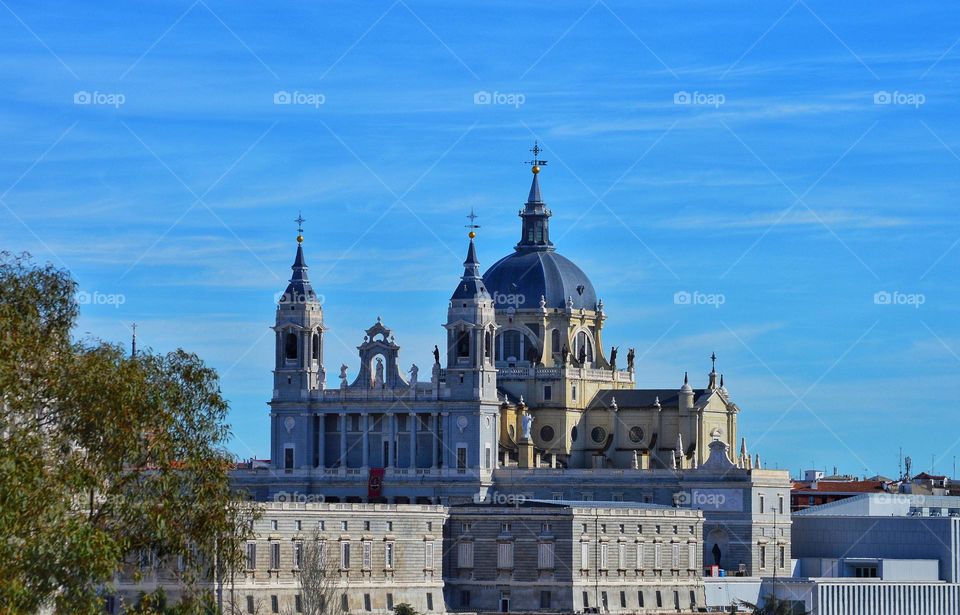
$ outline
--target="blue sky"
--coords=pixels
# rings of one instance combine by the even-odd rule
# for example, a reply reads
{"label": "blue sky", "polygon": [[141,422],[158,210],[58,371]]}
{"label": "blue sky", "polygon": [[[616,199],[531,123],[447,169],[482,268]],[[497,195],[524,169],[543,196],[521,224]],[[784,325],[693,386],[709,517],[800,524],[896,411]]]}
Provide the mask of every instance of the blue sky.
{"label": "blue sky", "polygon": [[[84,306],[78,333],[126,343],[134,321],[142,344],[162,352],[184,346],[220,370],[240,457],[267,455],[274,301],[289,275],[298,209],[307,218],[305,247],[314,287],[326,298],[327,366],[356,365],[356,345],[379,314],[395,332],[404,363],[428,364],[465,251],[465,216],[473,207],[480,217],[479,256],[485,267],[511,250],[519,235],[518,211],[529,187],[528,150],[538,137],[550,163],[540,177],[557,247],[589,273],[609,312],[605,343],[637,347],[640,387],[679,386],[687,369],[695,385],[705,383],[712,351],[741,410],[741,433],[769,466],[895,475],[899,446],[918,469],[949,472],[960,447],[955,397],[960,369],[956,274],[960,257],[958,92],[960,11],[944,3],[712,2],[662,3],[447,3],[404,0],[383,3],[57,2],[1,1],[0,6],[0,246],[69,268],[93,304]],[[274,104],[277,92],[289,92],[295,104]]]}

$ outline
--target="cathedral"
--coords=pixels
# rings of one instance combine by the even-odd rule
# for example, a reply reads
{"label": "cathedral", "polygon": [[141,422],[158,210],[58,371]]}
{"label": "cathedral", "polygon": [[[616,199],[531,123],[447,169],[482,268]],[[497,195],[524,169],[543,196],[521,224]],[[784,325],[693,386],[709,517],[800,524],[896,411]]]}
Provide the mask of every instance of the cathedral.
{"label": "cathedral", "polygon": [[762,470],[742,442],[736,455],[738,409],[716,369],[716,355],[699,389],[687,374],[678,374],[675,387],[638,389],[634,349],[604,344],[603,331],[608,314],[586,272],[558,252],[550,236],[551,213],[541,194],[539,149],[535,145],[530,189],[521,210],[520,238],[514,249],[483,272],[472,224],[461,276],[452,278],[444,338],[421,366],[400,364],[398,336],[378,316],[358,346],[357,364],[332,369],[324,363],[325,312],[309,279],[301,219],[291,279],[276,308],[274,385],[270,403],[271,467],[237,471],[233,480],[258,500],[363,503],[466,505],[514,497],[566,501],[620,501],[702,509],[705,516],[704,560],[751,573],[766,541],[789,545],[789,525],[769,518],[766,502],[789,502],[790,479],[785,471]]}

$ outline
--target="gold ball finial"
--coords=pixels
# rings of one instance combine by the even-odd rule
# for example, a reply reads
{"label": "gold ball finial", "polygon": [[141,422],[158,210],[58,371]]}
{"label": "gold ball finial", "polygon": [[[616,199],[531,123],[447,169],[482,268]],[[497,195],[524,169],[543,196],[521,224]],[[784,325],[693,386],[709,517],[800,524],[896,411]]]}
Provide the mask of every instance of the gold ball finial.
{"label": "gold ball finial", "polygon": [[302,243],[303,241],[303,237],[302,235],[298,235],[296,239],[298,243]]}
{"label": "gold ball finial", "polygon": [[538,165],[534,165],[532,168],[532,173],[536,175],[537,174],[540,172],[540,168]]}
{"label": "gold ball finial", "polygon": [[468,234],[468,235],[470,239],[474,239],[476,237],[476,233],[472,231],[471,230]]}

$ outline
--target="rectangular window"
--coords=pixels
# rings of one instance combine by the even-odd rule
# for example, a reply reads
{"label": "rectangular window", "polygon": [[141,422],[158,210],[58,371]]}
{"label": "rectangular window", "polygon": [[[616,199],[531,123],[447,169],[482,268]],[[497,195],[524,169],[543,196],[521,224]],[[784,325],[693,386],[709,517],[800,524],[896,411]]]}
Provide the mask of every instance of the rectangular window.
{"label": "rectangular window", "polygon": [[654,568],[658,570],[662,568],[662,544],[658,543],[654,545]]}
{"label": "rectangular window", "polygon": [[301,531],[302,529],[302,524],[301,520],[296,520],[295,523],[295,530],[297,531]]}
{"label": "rectangular window", "polygon": [[362,570],[370,570],[372,566],[372,542],[368,540],[362,542]]}
{"label": "rectangular window", "polygon": [[290,470],[294,468],[294,447],[285,447],[284,452],[284,469]]}
{"label": "rectangular window", "polygon": [[271,545],[271,569],[276,570],[280,569],[280,544],[277,542],[273,542]]}
{"label": "rectangular window", "polygon": [[473,552],[473,542],[460,542],[458,545],[458,568],[471,569],[474,567]]}
{"label": "rectangular window", "polygon": [[510,542],[502,542],[498,544],[498,561],[497,565],[498,569],[513,569],[513,544]]}
{"label": "rectangular window", "polygon": [[393,610],[394,606],[393,594],[391,593],[387,593],[386,597],[387,609],[389,610]]}
{"label": "rectangular window", "polygon": [[583,607],[585,608],[589,608],[589,596],[588,592],[584,591],[583,593],[582,591],[582,597]]}
{"label": "rectangular window", "polygon": [[640,570],[644,569],[644,543],[640,543],[636,545],[636,569]]}
{"label": "rectangular window", "polygon": [[395,544],[392,542],[385,542],[385,557],[384,561],[386,569],[392,569],[394,566],[394,556]]}
{"label": "rectangular window", "polygon": [[642,608],[645,606],[644,603],[644,595],[642,591],[643,590],[639,591],[638,592],[638,606]]}
{"label": "rectangular window", "polygon": [[272,530],[276,531],[278,528],[278,520],[274,519],[270,521],[271,529]]}
{"label": "rectangular window", "polygon": [[460,595],[460,607],[469,607],[471,599],[471,594],[469,590],[461,590]]}
{"label": "rectangular window", "polygon": [[779,564],[778,564],[780,568],[784,568],[785,566],[785,546],[779,546]]}
{"label": "rectangular window", "polygon": [[626,608],[626,595],[625,591],[620,591],[619,595],[620,599],[620,608]]}
{"label": "rectangular window", "polygon": [[364,596],[364,610],[368,612],[372,610],[371,599],[371,597],[369,593],[365,593]]}
{"label": "rectangular window", "polygon": [[370,521],[364,521],[364,529],[365,531],[369,531],[371,528],[371,526]]}
{"label": "rectangular window", "polygon": [[341,531],[348,531],[348,521],[344,520],[345,521],[341,521]]}
{"label": "rectangular window", "polygon": [[696,543],[688,543],[687,547],[688,547],[687,559],[688,563],[687,568],[692,570],[697,568],[696,561]]}
{"label": "rectangular window", "polygon": [[433,597],[432,593],[427,593],[426,598],[427,598],[426,603],[427,601],[427,610],[431,612],[434,608],[433,603]]}
{"label": "rectangular window", "polygon": [[295,594],[295,612],[299,613],[303,613],[303,598],[301,594]]}
{"label": "rectangular window", "polygon": [[784,499],[783,495],[778,495],[778,510],[779,514],[784,514]]}
{"label": "rectangular window", "polygon": [[541,523],[541,534],[544,535],[550,535],[551,533],[551,524],[549,523]]}
{"label": "rectangular window", "polygon": [[662,598],[662,594],[660,590],[656,590],[656,605],[658,608],[662,608],[663,604]]}
{"label": "rectangular window", "polygon": [[247,543],[247,549],[246,566],[248,570],[256,570],[256,543]]}
{"label": "rectangular window", "polygon": [[340,569],[346,570],[350,568],[350,543],[345,541],[341,543],[341,556]]}
{"label": "rectangular window", "polygon": [[543,399],[546,401],[550,401],[552,398],[552,387],[549,385],[545,385],[543,389]]}
{"label": "rectangular window", "polygon": [[589,569],[589,558],[590,544],[587,542],[581,542],[580,545],[580,566],[581,570],[585,570]]}
{"label": "rectangular window", "polygon": [[500,532],[502,534],[509,534],[511,530],[511,526],[510,523],[501,523],[501,527]]}
{"label": "rectangular window", "polygon": [[672,564],[671,568],[676,569],[680,569],[680,546],[677,542],[672,545]]}
{"label": "rectangular window", "polygon": [[485,469],[490,469],[492,461],[492,454],[491,449],[488,444],[485,448],[485,466],[484,464]]}
{"label": "rectangular window", "polygon": [[293,547],[294,545],[294,567],[299,570],[303,564],[303,553],[304,545],[302,541],[295,541]]}
{"label": "rectangular window", "polygon": [[341,596],[341,610],[345,612],[349,610],[349,602],[347,593],[343,593]]}
{"label": "rectangular window", "polygon": [[538,565],[539,569],[554,569],[554,543],[540,543],[538,546]]}
{"label": "rectangular window", "polygon": [[326,540],[319,540],[316,545],[317,551],[317,558],[319,566],[321,570],[326,570],[327,564],[327,557]]}
{"label": "rectangular window", "polygon": [[388,532],[392,532],[393,530],[393,522],[391,521],[387,521],[386,524],[386,531]]}
{"label": "rectangular window", "polygon": [[255,611],[254,597],[251,595],[246,595],[246,606],[248,614],[253,614]]}
{"label": "rectangular window", "polygon": [[466,471],[467,465],[467,451],[466,447],[458,446],[456,454],[457,456],[457,468],[458,472],[463,473]]}
{"label": "rectangular window", "polygon": [[617,544],[618,566],[619,570],[626,570],[626,543],[621,543]]}
{"label": "rectangular window", "polygon": [[766,512],[765,507],[765,498],[764,494],[759,494],[759,509],[761,513],[762,513]]}
{"label": "rectangular window", "polygon": [[540,610],[547,610],[551,609],[551,592],[543,589],[540,593]]}
{"label": "rectangular window", "polygon": [[427,570],[432,570],[434,566],[434,542],[425,542],[425,563],[424,565]]}
{"label": "rectangular window", "polygon": [[608,543],[601,543],[600,548],[600,563],[599,568],[605,571],[608,567]]}
{"label": "rectangular window", "polygon": [[765,569],[766,565],[765,566],[766,560],[766,547],[762,545],[759,548],[759,565],[760,569]]}
{"label": "rectangular window", "polygon": [[271,595],[271,613],[279,613],[279,601],[277,595]]}
{"label": "rectangular window", "polygon": [[572,396],[571,396],[574,401],[577,399],[577,389],[576,385],[572,385]]}

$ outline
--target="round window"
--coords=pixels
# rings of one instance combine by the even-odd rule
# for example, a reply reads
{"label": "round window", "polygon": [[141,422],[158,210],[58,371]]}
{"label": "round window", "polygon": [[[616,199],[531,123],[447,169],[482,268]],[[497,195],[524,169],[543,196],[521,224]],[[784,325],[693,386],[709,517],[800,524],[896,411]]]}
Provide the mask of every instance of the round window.
{"label": "round window", "polygon": [[632,442],[638,443],[643,441],[644,437],[644,433],[643,429],[639,426],[635,426],[630,429],[629,433],[629,437]]}
{"label": "round window", "polygon": [[539,433],[541,441],[549,443],[553,441],[555,436],[555,431],[553,427],[549,425],[546,425],[541,428]]}
{"label": "round window", "polygon": [[571,440],[572,442],[576,442],[578,437],[578,430],[576,426],[573,426],[571,430]]}
{"label": "round window", "polygon": [[591,432],[591,436],[594,442],[598,443],[602,443],[606,438],[606,430],[602,427],[598,427],[593,428]]}

